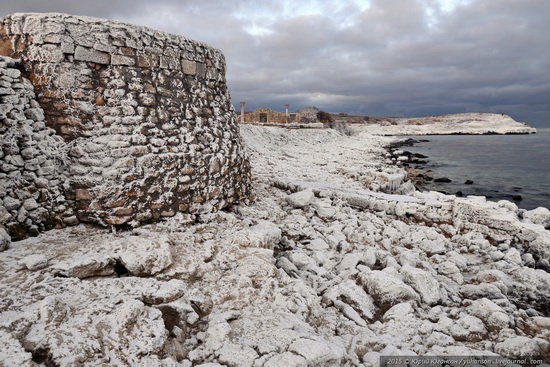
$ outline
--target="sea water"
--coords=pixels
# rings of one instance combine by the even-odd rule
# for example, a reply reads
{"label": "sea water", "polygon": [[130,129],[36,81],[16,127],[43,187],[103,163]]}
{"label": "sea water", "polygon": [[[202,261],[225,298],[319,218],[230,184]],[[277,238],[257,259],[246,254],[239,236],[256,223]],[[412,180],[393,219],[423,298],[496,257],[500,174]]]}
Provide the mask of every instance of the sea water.
{"label": "sea water", "polygon": [[[453,182],[447,183],[427,183],[424,188],[454,194],[459,192],[465,195],[482,195],[493,201],[504,200],[514,201],[520,208],[531,209],[541,206],[550,208],[550,128],[540,129],[537,134],[523,135],[437,135],[412,137],[416,140],[427,140],[403,149],[428,156],[428,163],[418,167],[432,171],[428,175],[434,178],[448,178]],[[474,181],[472,185],[465,185],[466,180]]]}

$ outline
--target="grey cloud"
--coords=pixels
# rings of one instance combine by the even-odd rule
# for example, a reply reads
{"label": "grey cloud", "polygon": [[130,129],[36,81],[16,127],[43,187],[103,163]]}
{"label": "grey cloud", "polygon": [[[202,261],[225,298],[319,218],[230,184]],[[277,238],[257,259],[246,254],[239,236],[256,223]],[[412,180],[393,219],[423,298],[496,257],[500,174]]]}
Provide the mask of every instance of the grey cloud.
{"label": "grey cloud", "polygon": [[[291,111],[307,105],[315,105],[328,111],[375,115],[420,115],[476,111],[501,112],[510,114],[517,119],[537,124],[550,123],[550,50],[550,2],[546,0],[470,0],[447,13],[440,9],[436,0],[372,0],[369,8],[361,10],[356,1],[325,2],[312,0],[298,3],[289,1],[216,0],[98,1],[93,2],[25,0],[4,0],[0,15],[18,11],[58,11],[109,18],[141,24],[207,42],[225,53],[228,64],[228,81],[235,106],[241,100],[247,100],[247,108],[268,107],[282,110],[285,103],[291,103]],[[313,14],[300,13],[297,9],[315,1],[318,11]],[[263,28],[263,33],[251,34],[249,30]]]}

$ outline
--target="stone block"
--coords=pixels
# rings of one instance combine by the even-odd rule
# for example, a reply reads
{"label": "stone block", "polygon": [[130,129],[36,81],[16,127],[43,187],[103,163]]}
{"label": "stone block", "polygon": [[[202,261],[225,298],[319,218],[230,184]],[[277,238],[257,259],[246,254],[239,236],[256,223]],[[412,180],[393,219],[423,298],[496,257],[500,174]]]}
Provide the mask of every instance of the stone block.
{"label": "stone block", "polygon": [[111,55],[111,65],[118,65],[133,66],[137,63],[136,62],[135,58],[123,55]]}
{"label": "stone block", "polygon": [[28,56],[30,60],[48,63],[61,63],[64,59],[64,55],[58,45],[47,44],[39,47],[34,45],[29,47]]}
{"label": "stone block", "polygon": [[60,47],[62,52],[66,54],[73,54],[75,51],[75,47],[74,43],[70,42],[62,42]]}
{"label": "stone block", "polygon": [[30,108],[26,110],[25,111],[25,116],[30,119],[34,121],[40,121],[44,120],[44,113],[42,109],[38,108]]}
{"label": "stone block", "polygon": [[106,65],[110,64],[111,56],[107,53],[96,50],[90,48],[86,48],[81,46],[77,46],[75,51],[74,56],[75,61],[80,61],[93,62],[97,64],[102,64]]}
{"label": "stone block", "polygon": [[190,75],[196,75],[197,73],[197,65],[195,61],[184,59],[182,59],[181,62],[182,66],[182,70],[185,74]]}
{"label": "stone block", "polygon": [[138,66],[144,68],[157,68],[159,65],[159,56],[154,54],[140,54],[142,55],[138,55]]}

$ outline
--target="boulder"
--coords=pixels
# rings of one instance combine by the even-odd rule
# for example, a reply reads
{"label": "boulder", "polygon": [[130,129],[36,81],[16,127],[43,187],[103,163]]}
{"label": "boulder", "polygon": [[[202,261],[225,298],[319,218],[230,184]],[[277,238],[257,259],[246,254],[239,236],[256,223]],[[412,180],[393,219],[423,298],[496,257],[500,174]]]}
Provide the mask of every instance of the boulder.
{"label": "boulder", "polygon": [[363,286],[366,291],[374,300],[377,305],[383,308],[387,308],[402,302],[413,301],[418,302],[420,298],[413,288],[405,283],[396,276],[388,272],[378,271],[369,271],[367,270],[358,275],[358,282]]}
{"label": "boulder", "polygon": [[332,366],[340,365],[346,354],[345,348],[334,343],[330,343],[320,337],[310,338],[312,339],[301,338],[293,342],[289,347],[289,351],[304,358],[307,362],[309,366],[327,366],[334,365]]}
{"label": "boulder", "polygon": [[464,314],[457,321],[450,329],[450,332],[454,339],[458,341],[474,342],[478,342],[484,339],[487,335],[487,330],[482,322],[479,318],[472,316]]}
{"label": "boulder", "polygon": [[420,295],[422,302],[431,306],[437,304],[441,299],[441,295],[439,282],[429,273],[421,269],[411,267],[410,265],[405,265],[401,270],[404,282],[409,285]]}
{"label": "boulder", "polygon": [[523,217],[524,221],[527,221],[531,223],[541,225],[546,228],[550,227],[550,210],[546,208],[542,207],[537,208],[529,211],[524,212]]}
{"label": "boulder", "polygon": [[29,270],[33,271],[42,269],[48,266],[48,259],[45,255],[39,254],[33,254],[35,255],[31,255],[27,256],[19,261],[19,264]]}
{"label": "boulder", "polygon": [[515,337],[509,338],[495,345],[495,352],[503,356],[510,358],[525,358],[537,356],[544,356],[550,354],[550,343],[546,340],[539,338],[532,338],[524,336],[517,336]]}
{"label": "boulder", "polygon": [[489,283],[482,283],[480,284],[471,284],[463,285],[460,289],[461,295],[465,298],[474,300],[483,298],[494,299],[501,299],[506,298],[502,293],[500,289],[496,285]]}
{"label": "boulder", "polygon": [[281,229],[273,223],[268,221],[260,221],[259,223],[249,228],[246,228],[236,233],[233,238],[233,243],[237,244],[243,247],[252,247],[272,249],[281,241],[282,235]]}
{"label": "boulder", "polygon": [[315,196],[312,190],[304,190],[292,194],[287,196],[286,200],[292,207],[297,208],[302,208],[308,205],[313,201]]}

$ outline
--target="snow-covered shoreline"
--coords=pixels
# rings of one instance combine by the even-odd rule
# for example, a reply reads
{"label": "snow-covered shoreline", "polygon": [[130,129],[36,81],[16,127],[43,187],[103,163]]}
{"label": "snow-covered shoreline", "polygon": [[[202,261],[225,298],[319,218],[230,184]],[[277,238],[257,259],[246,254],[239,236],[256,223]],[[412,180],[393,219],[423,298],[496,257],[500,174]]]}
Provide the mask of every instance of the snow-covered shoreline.
{"label": "snow-covered shoreline", "polygon": [[61,366],[93,365],[226,366],[376,366],[381,355],[499,355],[512,358],[550,355],[550,273],[550,210],[542,208],[526,212],[507,200],[493,204],[479,197],[464,198],[415,191],[404,170],[390,164],[384,147],[396,138],[371,135],[372,131],[360,128],[355,136],[346,136],[333,129],[303,130],[243,125],[240,129],[252,164],[256,201],[226,211],[198,216],[179,214],[161,223],[116,233],[88,226],[46,232],[35,238],[13,243],[0,257],[0,360],[7,365],[31,366],[35,362],[51,362]]}
{"label": "snow-covered shoreline", "polygon": [[403,135],[452,135],[456,134],[471,135],[494,134],[531,134],[536,133],[536,129],[516,121],[507,115],[490,113],[462,113],[460,114],[454,114],[414,118],[381,118],[374,120],[377,122],[365,124],[370,133],[376,135],[396,136]]}

